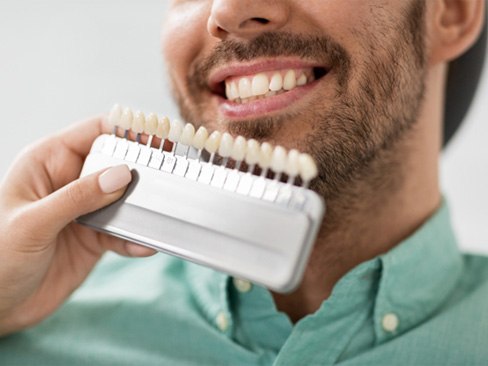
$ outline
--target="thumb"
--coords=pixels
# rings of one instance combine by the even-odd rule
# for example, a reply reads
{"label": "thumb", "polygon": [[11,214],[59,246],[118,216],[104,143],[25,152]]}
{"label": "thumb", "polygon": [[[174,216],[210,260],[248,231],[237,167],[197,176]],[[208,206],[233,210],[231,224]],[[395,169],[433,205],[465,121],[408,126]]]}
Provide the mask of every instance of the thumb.
{"label": "thumb", "polygon": [[38,224],[46,234],[57,235],[61,230],[75,219],[83,215],[94,211],[108,205],[121,197],[132,178],[131,173],[127,165],[119,165],[107,169],[84,177],[76,180],[68,184],[39,201],[37,214],[39,218]]}

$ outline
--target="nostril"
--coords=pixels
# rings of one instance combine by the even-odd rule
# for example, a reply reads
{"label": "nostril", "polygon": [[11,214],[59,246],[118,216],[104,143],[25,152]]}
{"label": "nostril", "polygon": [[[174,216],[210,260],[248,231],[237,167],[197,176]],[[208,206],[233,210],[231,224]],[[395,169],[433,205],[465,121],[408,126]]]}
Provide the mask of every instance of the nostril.
{"label": "nostril", "polygon": [[264,18],[254,17],[255,18],[250,19],[261,24],[268,24],[269,22],[269,20]]}

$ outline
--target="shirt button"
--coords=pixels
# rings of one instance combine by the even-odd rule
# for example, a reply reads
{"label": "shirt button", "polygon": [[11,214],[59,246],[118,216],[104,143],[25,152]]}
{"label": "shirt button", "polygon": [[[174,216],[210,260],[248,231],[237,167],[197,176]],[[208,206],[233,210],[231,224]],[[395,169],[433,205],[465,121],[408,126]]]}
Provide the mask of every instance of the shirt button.
{"label": "shirt button", "polygon": [[234,286],[238,291],[242,293],[246,293],[250,291],[252,287],[252,284],[248,281],[236,278],[234,278],[233,281]]}
{"label": "shirt button", "polygon": [[382,326],[385,331],[391,333],[396,331],[398,327],[399,323],[399,320],[396,314],[392,313],[388,313],[383,317],[382,322]]}
{"label": "shirt button", "polygon": [[227,316],[225,312],[221,311],[223,312],[218,313],[216,320],[217,327],[223,332],[224,332],[228,329],[229,325],[229,321]]}

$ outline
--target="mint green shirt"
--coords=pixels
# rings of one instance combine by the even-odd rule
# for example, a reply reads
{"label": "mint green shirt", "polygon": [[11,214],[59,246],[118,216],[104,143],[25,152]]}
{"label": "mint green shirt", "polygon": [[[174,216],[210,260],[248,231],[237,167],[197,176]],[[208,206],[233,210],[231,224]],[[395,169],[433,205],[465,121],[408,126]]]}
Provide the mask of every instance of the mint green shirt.
{"label": "mint green shirt", "polygon": [[450,225],[448,211],[445,204],[424,226],[390,252],[357,266],[338,282],[331,295],[316,313],[310,315],[293,325],[285,314],[277,311],[270,293],[264,288],[230,278],[226,275],[160,254],[147,259],[126,259],[110,255],[103,260],[85,283],[59,311],[39,325],[29,330],[0,339],[0,365],[299,365],[488,365],[488,258],[459,253]]}

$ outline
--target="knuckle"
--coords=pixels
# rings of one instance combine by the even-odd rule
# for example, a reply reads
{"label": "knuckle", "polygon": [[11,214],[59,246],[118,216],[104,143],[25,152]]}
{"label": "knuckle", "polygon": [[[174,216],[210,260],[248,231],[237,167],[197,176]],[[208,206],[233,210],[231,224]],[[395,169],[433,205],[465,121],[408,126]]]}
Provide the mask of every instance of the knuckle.
{"label": "knuckle", "polygon": [[90,196],[89,192],[86,191],[88,190],[83,189],[82,185],[77,183],[75,183],[68,186],[67,187],[66,195],[68,200],[70,204],[78,206],[86,203],[90,201]]}

